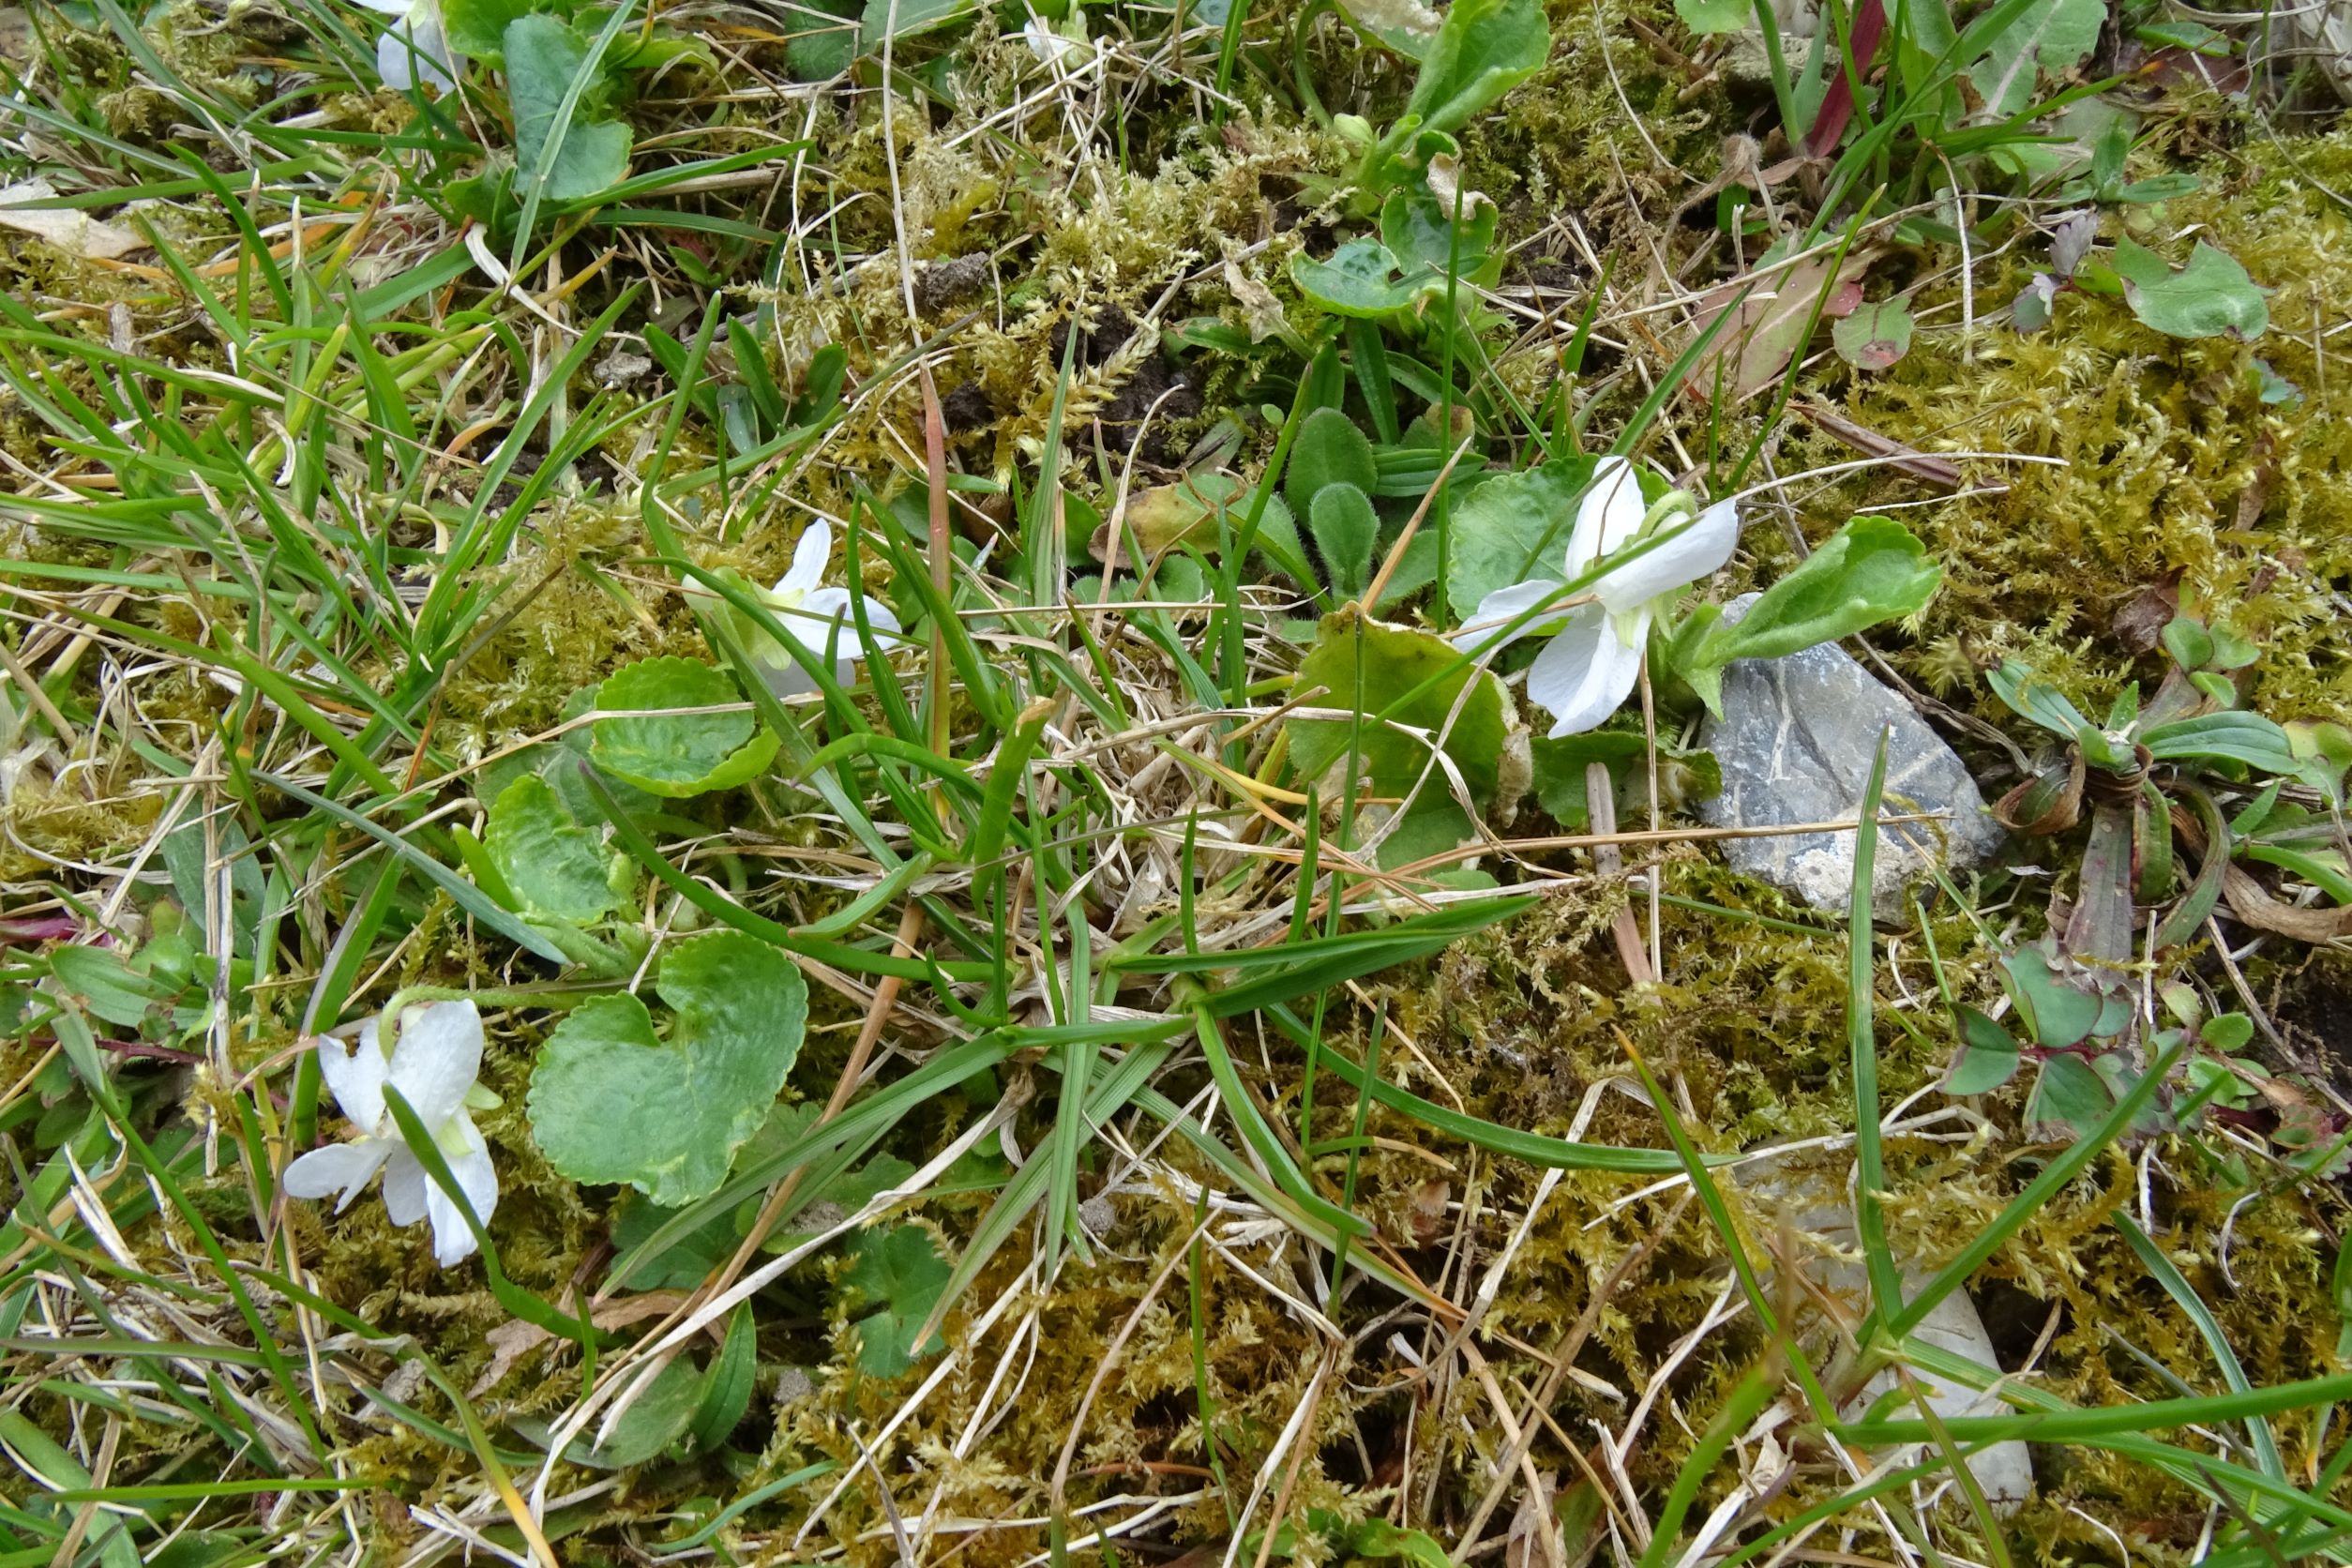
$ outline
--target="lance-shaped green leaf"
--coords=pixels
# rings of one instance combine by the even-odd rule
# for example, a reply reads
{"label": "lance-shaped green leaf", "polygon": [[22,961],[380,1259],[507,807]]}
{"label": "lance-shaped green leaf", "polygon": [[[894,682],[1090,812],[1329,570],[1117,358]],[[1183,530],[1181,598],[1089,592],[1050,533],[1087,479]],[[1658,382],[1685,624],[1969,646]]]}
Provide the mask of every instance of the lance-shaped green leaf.
{"label": "lance-shaped green leaf", "polygon": [[1857,517],[1816,550],[1801,565],[1763,593],[1739,621],[1714,623],[1685,659],[1677,654],[1685,673],[1721,669],[1734,659],[1778,657],[1919,611],[1941,583],[1941,566],[1927,561],[1923,548],[1901,524],[1883,517]]}
{"label": "lance-shaped green leaf", "polygon": [[1316,493],[1309,514],[1310,530],[1334,596],[1344,603],[1360,598],[1370,581],[1380,523],[1368,495],[1354,484],[1341,483],[1327,486]]}
{"label": "lance-shaped green leaf", "polygon": [[2255,713],[2231,710],[2178,720],[2148,729],[2141,737],[2154,760],[2164,761],[2191,759],[2236,761],[2272,775],[2294,776],[2301,766],[2287,734],[2278,724]]}

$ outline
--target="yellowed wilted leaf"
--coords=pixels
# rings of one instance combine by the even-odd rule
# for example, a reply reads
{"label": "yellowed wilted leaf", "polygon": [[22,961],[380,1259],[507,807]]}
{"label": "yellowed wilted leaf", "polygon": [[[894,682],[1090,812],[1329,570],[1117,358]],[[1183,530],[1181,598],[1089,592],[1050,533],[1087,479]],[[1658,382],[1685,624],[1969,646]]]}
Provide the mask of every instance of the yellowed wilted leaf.
{"label": "yellowed wilted leaf", "polygon": [[113,260],[144,247],[147,241],[127,227],[94,219],[83,211],[60,208],[29,208],[24,204],[55,200],[58,193],[46,180],[35,179],[0,188],[0,227],[29,234],[65,252],[87,260]]}
{"label": "yellowed wilted leaf", "polygon": [[[1130,553],[1137,541],[1148,556],[1154,557],[1188,537],[1197,548],[1214,550],[1216,541],[1214,509],[1219,504],[1232,505],[1238,489],[1229,475],[1203,474],[1131,494],[1125,507],[1126,535],[1120,539],[1119,554],[1123,563],[1131,565]],[[1089,547],[1093,559],[1101,563],[1109,557],[1112,523],[1108,520],[1096,529]]]}

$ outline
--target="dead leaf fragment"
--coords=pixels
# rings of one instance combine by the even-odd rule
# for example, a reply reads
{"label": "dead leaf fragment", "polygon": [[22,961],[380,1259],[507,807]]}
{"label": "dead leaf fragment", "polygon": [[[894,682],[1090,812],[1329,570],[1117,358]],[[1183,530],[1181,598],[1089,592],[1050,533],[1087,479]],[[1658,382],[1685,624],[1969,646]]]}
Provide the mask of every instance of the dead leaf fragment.
{"label": "dead leaf fragment", "polygon": [[87,213],[73,209],[32,207],[26,204],[57,200],[58,192],[47,180],[34,179],[0,188],[0,227],[29,234],[68,254],[86,260],[113,260],[147,246],[144,238],[124,226],[91,218]]}
{"label": "dead leaf fragment", "polygon": [[2180,572],[2177,568],[2147,586],[2111,618],[2111,631],[2123,645],[2137,654],[2151,653],[2157,646],[2164,629],[2179,612]]}
{"label": "dead leaf fragment", "polygon": [[1946,490],[1957,490],[1964,480],[1960,469],[1949,460],[1922,453],[1818,403],[1809,402],[1797,405],[1800,411],[1823,432],[1863,455],[1887,459],[1895,468],[1923,482]]}
{"label": "dead leaf fragment", "polygon": [[[485,1337],[493,1351],[492,1358],[468,1392],[468,1398],[477,1398],[495,1387],[525,1354],[553,1337],[546,1329],[520,1319],[512,1319],[488,1332]],[[597,1330],[612,1331],[650,1318],[666,1316],[686,1304],[690,1293],[682,1290],[664,1289],[645,1292],[604,1304],[592,1309],[591,1320]],[[566,1294],[560,1308],[567,1313],[574,1310],[571,1295]]]}
{"label": "dead leaf fragment", "polygon": [[1735,279],[1708,292],[1697,325],[1702,332],[1730,309],[1734,317],[1693,363],[1685,378],[1685,389],[1701,400],[1713,398],[1719,387],[1734,400],[1744,400],[1777,384],[1790,361],[1803,350],[1817,301],[1823,322],[1849,314],[1862,303],[1861,282],[1877,253],[1871,249],[1850,250],[1832,279],[1830,254],[1809,257],[1756,279],[1743,301],[1739,297],[1749,279]]}
{"label": "dead leaf fragment", "polygon": [[1244,272],[1235,261],[1229,258],[1223,264],[1225,284],[1242,309],[1253,344],[1287,337],[1290,331],[1287,316],[1279,300],[1265,283]]}

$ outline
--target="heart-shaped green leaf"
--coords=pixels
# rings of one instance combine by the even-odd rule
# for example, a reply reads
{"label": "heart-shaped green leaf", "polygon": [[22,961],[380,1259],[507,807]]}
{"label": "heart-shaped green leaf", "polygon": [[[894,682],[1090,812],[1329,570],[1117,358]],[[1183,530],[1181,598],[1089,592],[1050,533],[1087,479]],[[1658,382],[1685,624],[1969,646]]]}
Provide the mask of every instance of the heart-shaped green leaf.
{"label": "heart-shaped green leaf", "polygon": [[761,1126],[800,1049],[807,1012],[806,987],[795,966],[776,949],[739,932],[718,931],[689,939],[663,958],[656,989],[674,1014],[665,1039],[657,1035],[646,1006],[633,995],[600,997],[582,1003],[566,1016],[546,1041],[526,1101],[535,1137],[552,1166],[577,1182],[630,1184],[659,1204],[673,1207],[708,1195],[723,1182],[735,1150]]}
{"label": "heart-shaped green leaf", "polygon": [[751,712],[702,713],[662,711],[743,705],[740,693],[729,676],[709,665],[682,657],[663,656],[628,665],[604,682],[595,701],[598,711],[635,715],[597,721],[590,757],[598,770],[660,796],[684,797],[739,785],[757,776],[774,756],[779,744],[774,733],[760,727]]}
{"label": "heart-shaped green leaf", "polygon": [[574,822],[552,789],[536,774],[524,774],[509,783],[491,805],[483,845],[501,876],[526,906],[520,912],[543,913],[582,925],[598,919],[619,905],[624,893],[615,884],[614,859],[604,852],[596,836]]}
{"label": "heart-shaped green leaf", "polygon": [[1306,294],[1324,309],[1339,315],[1383,320],[1410,310],[1424,293],[1440,286],[1434,270],[1421,265],[1400,279],[1400,263],[1380,241],[1364,237],[1346,242],[1326,263],[1300,255],[1291,260],[1292,279]]}
{"label": "heart-shaped green leaf", "polygon": [[1498,211],[1491,202],[1470,203],[1470,214],[1460,226],[1459,236],[1434,194],[1423,185],[1394,190],[1381,205],[1380,238],[1404,269],[1430,268],[1440,277],[1450,269],[1465,279],[1480,272],[1488,259],[1498,223]]}

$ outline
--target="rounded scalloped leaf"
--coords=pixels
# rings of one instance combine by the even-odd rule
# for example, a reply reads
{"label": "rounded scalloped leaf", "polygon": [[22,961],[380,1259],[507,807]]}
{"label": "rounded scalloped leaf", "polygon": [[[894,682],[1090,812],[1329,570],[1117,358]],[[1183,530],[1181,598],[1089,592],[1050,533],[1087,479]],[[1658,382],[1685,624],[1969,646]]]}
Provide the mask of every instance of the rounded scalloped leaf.
{"label": "rounded scalloped leaf", "polygon": [[484,846],[506,884],[534,911],[580,924],[596,921],[619,905],[624,895],[616,886],[612,861],[593,834],[574,822],[550,786],[537,774],[523,774],[508,784],[490,806]]}
{"label": "rounded scalloped leaf", "polygon": [[664,656],[628,665],[603,682],[595,702],[598,711],[630,715],[597,720],[589,752],[598,770],[658,795],[678,798],[737,786],[757,776],[773,758],[780,743],[746,711],[718,713],[670,712],[740,704],[743,697],[728,675],[705,663]]}
{"label": "rounded scalloped leaf", "polygon": [[553,1168],[579,1183],[628,1183],[658,1204],[674,1207],[708,1195],[723,1183],[736,1150],[760,1130],[801,1048],[807,1015],[807,986],[791,959],[774,947],[736,931],[717,931],[688,939],[664,957],[656,988],[673,1015],[665,1038],[657,1034],[645,1003],[629,994],[595,998],[571,1010],[549,1036],[534,1073],[526,1102],[534,1137]]}
{"label": "rounded scalloped leaf", "polygon": [[1562,578],[1577,503],[1591,482],[1597,460],[1580,455],[1489,479],[1455,503],[1446,595],[1457,618],[1472,617],[1487,595],[1536,577]]}

